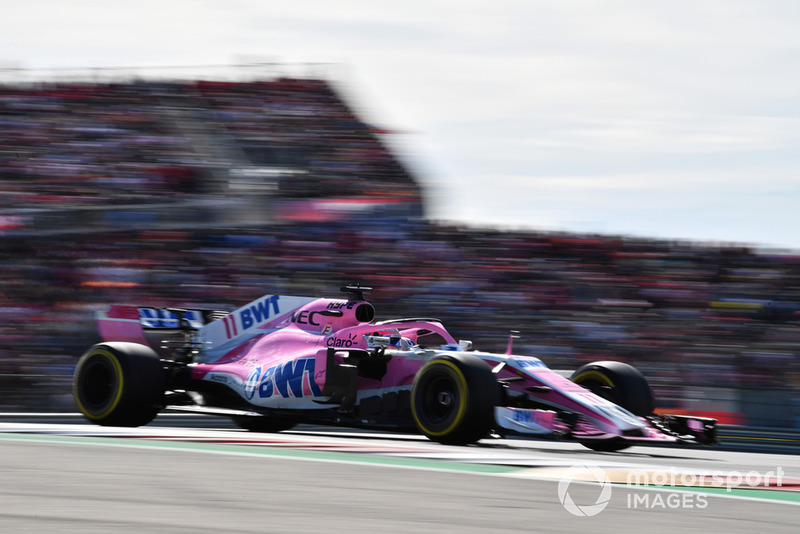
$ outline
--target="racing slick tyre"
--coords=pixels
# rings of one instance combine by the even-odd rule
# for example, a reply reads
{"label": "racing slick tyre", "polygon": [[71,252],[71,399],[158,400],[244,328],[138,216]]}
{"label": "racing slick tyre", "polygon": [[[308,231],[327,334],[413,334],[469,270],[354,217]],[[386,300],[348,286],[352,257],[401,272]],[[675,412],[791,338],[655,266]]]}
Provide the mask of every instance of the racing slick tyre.
{"label": "racing slick tyre", "polygon": [[598,395],[624,408],[635,415],[643,417],[652,415],[655,406],[654,395],[645,377],[635,368],[625,363],[613,361],[601,361],[587,364],[576,370],[571,377],[571,380]]}
{"label": "racing slick tyre", "polygon": [[236,425],[243,429],[254,432],[263,432],[267,433],[274,432],[278,432],[291,429],[297,425],[297,421],[290,418],[271,416],[235,416],[231,418]]}
{"label": "racing slick tyre", "polygon": [[478,357],[466,354],[453,354],[435,358],[426,363],[418,372],[413,383],[411,395],[412,416],[417,426],[429,439],[445,444],[464,445],[476,442],[487,435],[490,431],[494,422],[494,407],[501,401],[501,391],[490,366]]}
{"label": "racing slick tyre", "polygon": [[[625,363],[613,361],[601,361],[587,364],[576,370],[571,376],[571,380],[598,395],[624,408],[635,415],[643,417],[651,415],[655,407],[654,395],[645,377],[635,368]],[[631,444],[622,439],[611,439],[609,440],[578,440],[581,444],[593,450],[601,452],[611,452],[629,448]]]}
{"label": "racing slick tyre", "polygon": [[73,396],[80,411],[93,423],[105,426],[115,426],[134,427],[144,425],[150,422],[162,408],[166,383],[166,376],[158,355],[149,347],[140,344],[124,342],[109,342],[94,345],[79,360],[73,376]]}

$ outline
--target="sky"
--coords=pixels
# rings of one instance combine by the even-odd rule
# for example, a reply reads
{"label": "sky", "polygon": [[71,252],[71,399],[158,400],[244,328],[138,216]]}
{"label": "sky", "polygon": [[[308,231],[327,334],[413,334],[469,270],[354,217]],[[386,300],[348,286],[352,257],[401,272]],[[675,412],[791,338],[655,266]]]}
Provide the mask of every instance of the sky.
{"label": "sky", "polygon": [[385,137],[430,193],[429,217],[471,224],[692,241],[707,244],[742,244],[800,252],[800,3],[793,0],[611,0],[342,0],[262,0],[0,1],[0,80],[37,77],[66,68],[205,66],[256,63],[299,65],[330,77],[361,115],[377,126],[398,132]]}

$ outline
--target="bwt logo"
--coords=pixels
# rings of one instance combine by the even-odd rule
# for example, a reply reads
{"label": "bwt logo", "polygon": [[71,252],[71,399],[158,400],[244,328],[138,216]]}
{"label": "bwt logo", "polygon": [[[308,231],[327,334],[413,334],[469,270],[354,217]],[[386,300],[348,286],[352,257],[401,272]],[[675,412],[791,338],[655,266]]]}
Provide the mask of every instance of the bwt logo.
{"label": "bwt logo", "polygon": [[[266,297],[242,310],[230,314],[222,318],[227,339],[239,336],[243,331],[267,321],[270,317],[270,305],[272,308],[272,316],[277,316],[280,312],[278,303],[280,296],[274,296]],[[237,322],[237,314],[238,316],[238,325]]]}
{"label": "bwt logo", "polygon": [[542,361],[537,358],[529,357],[525,358],[515,357],[514,362],[521,368],[541,368],[546,366]]}
{"label": "bwt logo", "polygon": [[312,396],[321,396],[321,391],[314,379],[316,362],[314,358],[303,358],[267,368],[265,371],[261,365],[251,371],[245,383],[244,392],[246,398],[251,401],[257,392],[260,398],[268,398],[279,395],[285,398],[293,397],[300,398],[304,396],[304,385],[308,388]]}
{"label": "bwt logo", "polygon": [[278,304],[279,296],[275,295],[264,299],[251,306],[239,312],[242,330],[246,330],[255,325],[266,321],[270,316],[270,305],[272,308],[272,314],[275,315],[279,314],[279,308]]}

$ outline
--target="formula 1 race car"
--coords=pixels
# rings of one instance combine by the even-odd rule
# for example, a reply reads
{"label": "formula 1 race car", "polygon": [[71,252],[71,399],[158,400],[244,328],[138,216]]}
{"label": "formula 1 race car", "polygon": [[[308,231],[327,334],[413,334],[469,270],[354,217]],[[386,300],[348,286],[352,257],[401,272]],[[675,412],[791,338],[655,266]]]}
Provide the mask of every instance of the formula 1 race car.
{"label": "formula 1 race car", "polygon": [[432,440],[448,444],[471,444],[487,436],[511,433],[576,440],[595,451],[617,451],[635,444],[672,443],[715,444],[715,419],[670,415],[654,415],[654,396],[644,376],[629,364],[607,361],[583,365],[568,378],[548,367],[536,357],[512,354],[511,340],[505,355],[472,350],[472,342],[455,340],[438,319],[412,318],[376,321],[374,307],[363,298],[370,289],[355,285],[342,288],[348,297],[339,299],[268,295],[230,312],[198,309],[154,308],[118,305],[98,314],[99,333],[105,341],[90,348],[79,360],[73,378],[73,395],[80,410],[93,424],[117,426],[146,426],[162,409],[171,409],[229,416],[242,429],[270,432],[286,430],[300,423],[330,424],[378,429],[421,432]]}

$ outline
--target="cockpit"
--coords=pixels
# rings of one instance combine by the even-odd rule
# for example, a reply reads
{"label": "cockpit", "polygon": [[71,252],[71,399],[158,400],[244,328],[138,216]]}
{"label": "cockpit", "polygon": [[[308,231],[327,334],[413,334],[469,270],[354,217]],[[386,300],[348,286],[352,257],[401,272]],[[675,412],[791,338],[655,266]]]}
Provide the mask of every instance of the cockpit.
{"label": "cockpit", "polygon": [[369,348],[382,348],[393,349],[403,351],[410,351],[419,346],[414,341],[409,338],[396,334],[391,334],[389,335],[366,335],[365,338],[366,343]]}

